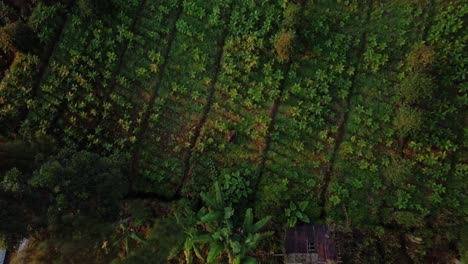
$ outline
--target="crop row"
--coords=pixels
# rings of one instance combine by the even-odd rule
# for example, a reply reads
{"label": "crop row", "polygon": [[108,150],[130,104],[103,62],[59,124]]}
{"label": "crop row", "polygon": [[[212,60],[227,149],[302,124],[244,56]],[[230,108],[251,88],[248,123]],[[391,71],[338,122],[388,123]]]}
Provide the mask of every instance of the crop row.
{"label": "crop row", "polygon": [[296,60],[292,65],[286,83],[285,91],[271,136],[271,148],[267,154],[265,166],[258,192],[257,210],[265,214],[273,210],[275,215],[280,218],[284,217],[283,209],[290,205],[288,201],[308,201],[309,205],[307,213],[315,218],[320,212],[318,207],[320,190],[324,182],[324,178],[338,131],[338,125],[344,112],[345,100],[350,95],[352,82],[355,72],[355,51],[359,45],[360,31],[354,32],[353,28],[359,28],[363,21],[361,17],[354,15],[358,7],[357,3],[330,5],[326,3],[305,5],[304,10],[304,19],[300,31],[306,36],[303,49]]}
{"label": "crop row", "polygon": [[[382,213],[376,208],[399,208],[394,204],[402,198],[400,189],[395,195],[384,196],[399,166],[406,166],[399,158],[398,132],[395,127],[396,111],[398,107],[398,84],[405,71],[406,54],[402,51],[409,49],[424,36],[424,26],[420,21],[427,21],[428,8],[414,3],[397,3],[388,1],[379,5],[373,4],[370,16],[369,26],[366,33],[365,46],[362,56],[359,70],[355,82],[355,96],[351,99],[349,118],[347,123],[343,142],[338,150],[337,159],[333,168],[332,180],[328,193],[327,211],[331,218],[344,220],[358,224],[382,222]],[[392,221],[391,216],[384,221]],[[410,30],[415,28],[420,28],[420,30]]]}
{"label": "crop row", "polygon": [[61,140],[69,144],[80,143],[85,140],[92,125],[92,120],[97,114],[96,108],[99,101],[100,94],[104,92],[108,83],[112,80],[112,68],[115,62],[115,54],[122,43],[126,39],[124,35],[131,23],[131,18],[130,14],[135,13],[139,3],[135,1],[126,3],[115,1],[115,7],[123,11],[97,18],[89,19],[77,13],[76,8],[66,25],[62,39],[50,63],[49,68],[38,92],[38,97],[31,102],[29,115],[26,124],[34,129],[38,129],[50,134],[60,135]]}
{"label": "crop row", "polygon": [[190,154],[191,140],[195,137],[197,125],[201,120],[205,109],[209,103],[209,95],[213,86],[216,82],[220,58],[223,54],[224,38],[227,32],[227,25],[229,21],[229,14],[232,4],[228,1],[204,1],[195,0],[183,2],[182,14],[176,22],[176,34],[168,56],[168,61],[157,92],[157,97],[150,111],[148,126],[141,139],[140,157],[138,168],[141,189],[150,189],[154,191],[166,190],[166,195],[172,195],[178,184],[182,181],[186,157]]}
{"label": "crop row", "polygon": [[[199,139],[195,143],[186,177],[197,186],[206,186],[211,181],[217,179],[225,184],[223,188],[228,192],[235,194],[239,200],[244,199],[250,194],[258,173],[258,167],[266,141],[267,128],[271,121],[270,114],[275,99],[280,95],[281,83],[284,75],[273,47],[274,36],[279,30],[283,8],[274,1],[238,1],[232,11],[222,58],[220,72],[217,82],[214,86],[213,102],[205,123],[201,130]],[[218,173],[212,171],[218,169]]]}
{"label": "crop row", "polygon": [[37,93],[37,85],[47,67],[47,64],[54,51],[55,46],[60,39],[61,34],[68,17],[66,13],[70,6],[64,6],[60,3],[49,5],[39,3],[33,11],[27,22],[27,23],[38,37],[38,43],[30,43],[38,50],[42,50],[39,54],[35,52],[24,53],[16,52],[13,62],[0,84],[0,120],[2,124],[0,131],[5,134],[16,132],[28,111],[27,107],[31,105]]}

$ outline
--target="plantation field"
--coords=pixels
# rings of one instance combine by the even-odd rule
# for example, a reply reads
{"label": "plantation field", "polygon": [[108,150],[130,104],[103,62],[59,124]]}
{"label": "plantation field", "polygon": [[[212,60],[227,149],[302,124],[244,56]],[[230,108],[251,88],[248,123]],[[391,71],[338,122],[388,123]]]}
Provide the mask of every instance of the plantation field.
{"label": "plantation field", "polygon": [[[326,224],[336,235],[346,263],[422,263],[448,263],[454,258],[467,258],[466,224],[468,159],[466,145],[467,105],[466,56],[468,4],[464,1],[368,0],[303,1],[275,0],[111,0],[111,8],[86,16],[79,1],[66,1],[46,4],[38,1],[27,21],[40,43],[31,52],[15,51],[0,82],[0,142],[32,138],[38,135],[48,136],[61,148],[92,152],[104,156],[125,155],[124,176],[125,190],[120,205],[138,201],[152,208],[153,219],[143,224],[131,224],[145,239],[150,236],[144,227],[182,212],[181,206],[197,211],[201,208],[200,193],[209,193],[216,181],[237,222],[250,207],[256,220],[272,216],[265,228],[276,232],[247,254],[262,263],[273,263],[272,252],[281,253],[285,228],[303,223]],[[175,254],[170,261],[184,263],[187,259]],[[139,252],[135,250],[119,256],[121,260]],[[205,256],[210,248],[202,246],[198,254]],[[228,261],[227,255],[220,253],[218,261]]]}

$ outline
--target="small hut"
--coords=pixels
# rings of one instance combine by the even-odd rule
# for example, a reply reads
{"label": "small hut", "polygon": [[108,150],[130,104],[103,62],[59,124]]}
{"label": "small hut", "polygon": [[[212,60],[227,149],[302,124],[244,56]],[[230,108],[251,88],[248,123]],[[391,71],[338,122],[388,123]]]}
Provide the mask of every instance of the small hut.
{"label": "small hut", "polygon": [[286,255],[285,260],[285,264],[318,264],[341,263],[340,258],[333,238],[327,227],[324,225],[300,225],[293,228],[289,228],[286,233],[285,244],[285,251]]}

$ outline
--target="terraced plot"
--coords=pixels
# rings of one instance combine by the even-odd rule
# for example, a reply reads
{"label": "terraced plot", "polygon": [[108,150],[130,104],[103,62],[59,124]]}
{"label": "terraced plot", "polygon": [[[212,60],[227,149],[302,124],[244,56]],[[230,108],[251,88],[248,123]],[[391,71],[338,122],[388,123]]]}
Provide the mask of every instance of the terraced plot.
{"label": "terraced plot", "polygon": [[[232,207],[242,212],[252,207],[257,218],[273,215],[271,228],[280,232],[294,218],[307,222],[324,223],[344,233],[354,230],[371,233],[373,246],[381,261],[394,261],[384,252],[393,252],[395,244],[376,242],[386,234],[400,241],[412,236],[428,242],[407,256],[417,262],[425,260],[420,253],[436,244],[454,240],[455,235],[441,233],[458,224],[445,219],[461,217],[456,211],[464,202],[466,185],[460,184],[466,171],[466,47],[467,37],[466,26],[467,4],[462,1],[349,0],[345,1],[267,0],[112,0],[109,11],[92,15],[83,14],[81,0],[37,5],[27,23],[42,45],[29,52],[14,51],[14,60],[0,82],[0,136],[11,139],[29,138],[36,134],[50,135],[60,147],[92,151],[104,156],[124,152],[128,160],[126,175],[130,196],[173,202],[188,199],[198,209],[199,193],[209,191],[214,182],[220,182],[222,192],[230,197]],[[349,254],[357,258],[366,250],[354,244]],[[267,243],[279,245],[279,235]],[[299,211],[294,204],[306,204]]]}

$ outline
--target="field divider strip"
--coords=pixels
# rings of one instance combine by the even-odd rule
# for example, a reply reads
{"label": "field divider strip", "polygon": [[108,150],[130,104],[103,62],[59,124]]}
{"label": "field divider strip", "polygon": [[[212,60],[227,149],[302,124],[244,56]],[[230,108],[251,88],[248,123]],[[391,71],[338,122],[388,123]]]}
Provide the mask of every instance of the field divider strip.
{"label": "field divider strip", "polygon": [[[103,99],[99,105],[101,109],[98,112],[99,116],[95,126],[94,134],[96,131],[96,129],[103,119],[104,104],[109,101],[110,96],[115,90],[117,86],[117,76],[121,71],[121,69],[124,64],[124,58],[128,50],[130,42],[128,38],[123,44],[119,52],[118,57],[117,63],[112,74],[113,78],[110,83],[110,90],[105,94]],[[141,0],[140,4],[131,25],[129,29],[130,32],[135,32],[139,22],[142,17],[141,15],[143,11],[146,4],[147,0]]]}
{"label": "field divider strip", "polygon": [[174,20],[167,38],[167,45],[163,52],[162,56],[164,60],[160,68],[160,70],[156,75],[153,82],[148,85],[152,88],[153,92],[149,100],[147,108],[144,113],[138,135],[137,134],[135,147],[132,154],[129,178],[129,184],[131,190],[133,181],[138,174],[138,164],[141,157],[141,145],[144,141],[144,138],[149,125],[149,118],[151,115],[153,106],[155,101],[158,96],[158,92],[162,82],[165,70],[169,60],[169,56],[177,31],[177,22],[181,16],[183,11],[183,3],[181,2],[178,7],[175,15]]}
{"label": "field divider strip", "polygon": [[270,151],[272,138],[271,139],[271,135],[274,129],[276,123],[276,119],[278,111],[283,99],[283,95],[285,90],[286,84],[291,67],[292,63],[292,60],[289,60],[284,67],[283,74],[283,78],[280,84],[280,89],[278,97],[275,99],[269,115],[270,121],[268,125],[267,130],[265,137],[265,146],[260,153],[261,157],[259,165],[259,170],[258,177],[255,181],[253,188],[252,203],[256,201],[258,190],[259,187],[264,175],[266,167],[267,153]]}
{"label": "field divider strip", "polygon": [[[343,141],[346,130],[346,126],[348,121],[351,104],[351,98],[357,94],[355,94],[356,90],[356,79],[359,73],[359,65],[362,61],[366,46],[367,32],[363,32],[361,35],[360,44],[358,51],[356,72],[353,76],[349,94],[348,95],[345,100],[344,105],[345,112],[344,113],[341,121],[338,127],[338,130],[336,135],[335,144],[326,170],[324,176],[323,184],[319,195],[319,205],[321,208],[320,218],[325,220],[326,216],[326,212],[325,208],[326,202],[326,196],[333,172],[334,163],[338,154],[338,151]],[[371,18],[371,14],[373,6],[373,0],[370,0],[368,6],[366,17],[366,24],[369,24]]]}
{"label": "field divider strip", "polygon": [[217,46],[219,50],[218,49],[216,60],[214,77],[212,82],[209,88],[209,93],[207,97],[207,102],[204,108],[202,117],[197,124],[195,128],[194,134],[190,140],[189,151],[187,155],[184,160],[183,171],[182,178],[174,193],[174,197],[180,196],[181,191],[183,187],[190,177],[191,175],[192,158],[195,151],[196,144],[200,137],[202,129],[208,119],[208,116],[211,110],[213,104],[217,85],[222,66],[221,66],[224,53],[226,40],[230,31],[228,29],[232,12],[235,5],[235,1],[233,1],[230,11],[226,19],[227,22],[221,38]]}
{"label": "field divider strip", "polygon": [[[270,119],[270,123],[268,124],[267,131],[265,137],[265,145],[261,152],[260,157],[258,176],[253,185],[253,193],[254,194],[250,195],[249,202],[254,203],[257,199],[258,190],[261,182],[265,173],[267,157],[268,152],[270,151],[272,138],[271,135],[273,131],[276,124],[276,120],[277,114],[281,105],[283,98],[289,73],[293,62],[292,58],[288,58],[290,59],[283,65],[283,78],[281,81],[279,88],[279,96],[275,99],[269,115]],[[301,9],[302,14],[304,10],[305,1],[300,3]]]}
{"label": "field divider strip", "polygon": [[[35,75],[34,80],[31,87],[31,97],[34,98],[37,96],[39,88],[42,83],[51,58],[58,45],[63,34],[68,20],[71,14],[69,15],[67,14],[73,7],[76,1],[77,0],[71,0],[65,7],[62,14],[60,15],[61,19],[61,22],[56,33],[54,35],[50,43],[46,46],[44,51],[39,61]],[[23,109],[20,110],[20,114],[19,119],[24,121],[28,116],[30,111],[25,104]]]}
{"label": "field divider strip", "polygon": [[37,75],[34,82],[32,86],[32,96],[35,97],[39,88],[39,87],[43,80],[44,75],[46,71],[49,61],[52,56],[54,51],[58,45],[61,37],[62,36],[69,17],[71,17],[66,13],[74,6],[75,0],[71,0],[66,6],[64,11],[62,20],[59,26],[60,29],[56,33],[52,39],[51,45],[47,45],[46,49],[42,56],[38,66],[38,70]]}
{"label": "field divider strip", "polygon": [[[52,134],[52,131],[58,122],[66,112],[69,112],[67,99],[63,98],[59,106],[56,114],[53,118],[48,126],[47,134]],[[120,69],[123,64],[123,58],[125,55],[129,42],[128,39],[119,53],[119,63],[115,69],[114,68],[113,76],[117,75],[120,71]],[[111,90],[106,95],[106,99],[104,99],[101,107],[103,108],[104,103],[107,102],[111,94],[114,89],[115,84],[117,80],[115,76],[111,84]],[[139,19],[142,8],[138,10],[135,19],[134,19],[130,28],[129,27],[130,31],[135,31],[131,29],[136,26]],[[103,109],[98,110],[99,116],[98,122],[96,122],[94,132],[98,126],[101,122],[103,118],[102,113]],[[140,7],[143,7],[146,0],[142,0],[140,3]],[[85,51],[91,42],[91,39],[86,45]]]}

